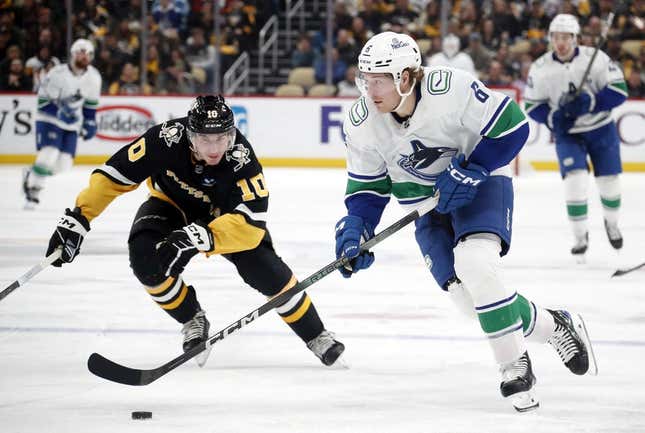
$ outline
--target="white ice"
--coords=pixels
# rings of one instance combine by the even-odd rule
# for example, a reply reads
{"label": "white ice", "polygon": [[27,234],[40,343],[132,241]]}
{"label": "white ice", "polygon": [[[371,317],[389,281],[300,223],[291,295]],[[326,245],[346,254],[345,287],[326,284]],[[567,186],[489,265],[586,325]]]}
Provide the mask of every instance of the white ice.
{"label": "white ice", "polygon": [[[571,375],[550,347],[530,345],[541,406],[537,412],[517,415],[499,393],[499,373],[477,323],[463,319],[426,271],[410,227],[375,247],[375,266],[346,281],[336,272],[307,289],[328,329],[346,344],[347,369],[326,369],[272,312],[216,345],[205,369],[188,362],[147,387],[127,387],[97,378],[86,369],[86,358],[94,351],[126,365],[142,368],[156,367],[180,354],[180,326],[151,301],[129,269],[126,242],[132,217],[146,193],[144,187],[115,201],[95,222],[76,261],[60,269],[48,268],[0,302],[0,431],[4,433],[85,432],[341,433],[484,432],[645,432],[645,376],[642,363],[645,358],[645,271],[609,279],[618,262],[603,233],[600,203],[591,184],[589,263],[576,266],[568,253],[572,241],[564,209],[562,187],[557,173],[540,173],[517,178],[513,246],[505,261],[505,283],[544,307],[565,307],[583,314],[593,341],[600,371],[598,377]],[[266,168],[266,176],[271,195],[269,226],[278,252],[302,279],[333,260],[333,225],[343,214],[344,170]],[[81,167],[49,180],[40,208],[32,212],[21,210],[20,167],[0,167],[0,290],[41,260],[58,217],[86,183],[91,168]],[[216,332],[261,305],[265,299],[242,282],[228,262],[218,257],[193,260],[184,279],[194,286]],[[622,225],[625,242],[621,263],[628,265],[645,262],[645,205],[642,174],[624,174]],[[389,205],[380,228],[404,215],[396,204]],[[152,420],[131,421],[131,411],[152,411]]]}

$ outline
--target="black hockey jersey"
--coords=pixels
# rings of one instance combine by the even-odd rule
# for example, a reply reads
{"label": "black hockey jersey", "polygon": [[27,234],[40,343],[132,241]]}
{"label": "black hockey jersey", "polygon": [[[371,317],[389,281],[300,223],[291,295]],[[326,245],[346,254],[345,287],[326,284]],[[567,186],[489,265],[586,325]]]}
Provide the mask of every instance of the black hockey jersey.
{"label": "black hockey jersey", "polygon": [[217,166],[209,166],[195,159],[187,135],[187,117],[167,121],[151,128],[143,135],[118,151],[102,166],[93,171],[88,187],[77,196],[76,205],[90,222],[96,217],[119,195],[136,189],[142,181],[146,182],[152,196],[170,203],[181,211],[187,224],[197,220],[207,222],[214,235],[216,249],[208,254],[231,253],[255,248],[266,235],[266,217],[269,193],[266,187],[261,167],[250,144],[240,132],[236,131],[235,142]]}

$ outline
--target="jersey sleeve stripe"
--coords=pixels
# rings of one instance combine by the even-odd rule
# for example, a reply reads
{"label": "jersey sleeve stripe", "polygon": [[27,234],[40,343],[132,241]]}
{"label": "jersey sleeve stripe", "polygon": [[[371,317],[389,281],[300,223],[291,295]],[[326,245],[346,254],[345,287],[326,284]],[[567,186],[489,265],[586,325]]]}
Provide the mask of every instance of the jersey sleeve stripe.
{"label": "jersey sleeve stripe", "polygon": [[621,94],[621,95],[628,96],[627,86],[625,81],[616,81],[609,83],[608,88],[609,88],[614,91]]}
{"label": "jersey sleeve stripe", "polygon": [[348,176],[353,179],[361,181],[362,180],[378,180],[385,179],[387,176],[387,172],[384,172],[380,174],[374,175],[363,175],[355,173],[349,172],[348,171]]}
{"label": "jersey sleeve stripe", "polygon": [[106,164],[104,164],[95,170],[95,172],[99,172],[105,175],[116,183],[124,185],[136,185],[137,183],[132,181],[122,174],[115,168]]}
{"label": "jersey sleeve stripe", "polygon": [[377,193],[383,195],[389,195],[392,188],[392,184],[388,175],[383,179],[377,180],[369,182],[363,182],[354,180],[350,178],[348,179],[346,191],[346,195],[351,195],[358,192],[372,192]]}
{"label": "jersey sleeve stripe", "polygon": [[504,110],[495,123],[486,134],[481,134],[490,138],[498,138],[509,134],[517,129],[527,122],[526,116],[525,115],[517,104],[509,98],[509,102]]}
{"label": "jersey sleeve stripe", "polygon": [[84,102],[84,106],[88,107],[89,108],[95,108],[98,106],[99,102],[98,100],[92,100],[86,99]]}
{"label": "jersey sleeve stripe", "polygon": [[506,106],[509,102],[510,101],[510,97],[506,96],[500,105],[499,105],[491,118],[484,128],[481,130],[480,135],[484,136],[491,127],[496,123],[498,118],[503,111]]}
{"label": "jersey sleeve stripe", "polygon": [[258,221],[266,222],[267,220],[267,212],[253,212],[249,207],[242,203],[240,203],[235,209],[235,210],[245,214],[246,215],[253,220]]}
{"label": "jersey sleeve stripe", "polygon": [[435,193],[435,187],[432,185],[425,185],[412,182],[402,182],[398,183],[393,183],[392,188],[392,192],[395,197],[400,201],[403,199],[416,199],[420,198],[424,199],[433,196]]}

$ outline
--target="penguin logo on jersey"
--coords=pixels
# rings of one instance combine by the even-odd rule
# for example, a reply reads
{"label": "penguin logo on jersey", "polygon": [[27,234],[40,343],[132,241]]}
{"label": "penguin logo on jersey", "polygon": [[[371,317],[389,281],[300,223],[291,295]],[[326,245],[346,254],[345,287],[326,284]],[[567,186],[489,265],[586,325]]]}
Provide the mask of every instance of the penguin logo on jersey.
{"label": "penguin logo on jersey", "polygon": [[443,158],[451,158],[457,153],[457,149],[446,147],[427,147],[419,140],[414,139],[410,142],[413,152],[407,155],[401,154],[398,164],[402,169],[416,177],[430,181],[435,181],[438,176],[445,168],[445,164],[439,164],[435,165],[434,163]]}
{"label": "penguin logo on jersey", "polygon": [[235,173],[242,168],[246,164],[250,162],[249,153],[250,155],[250,150],[240,143],[235,143],[225,154],[226,161],[234,160],[237,164],[236,164],[233,169]]}
{"label": "penguin logo on jersey", "polygon": [[170,147],[174,144],[179,143],[180,140],[183,134],[184,126],[180,123],[174,123],[168,126],[166,121],[161,125],[161,129],[159,135],[160,138],[163,138],[167,146]]}

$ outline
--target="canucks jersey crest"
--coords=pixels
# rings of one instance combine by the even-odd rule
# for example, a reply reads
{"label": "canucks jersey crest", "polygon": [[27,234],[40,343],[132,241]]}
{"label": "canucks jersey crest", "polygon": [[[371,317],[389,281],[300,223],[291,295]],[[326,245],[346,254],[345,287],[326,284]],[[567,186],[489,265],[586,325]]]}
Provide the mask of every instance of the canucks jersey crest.
{"label": "canucks jersey crest", "polygon": [[161,129],[159,135],[160,138],[163,138],[167,146],[170,147],[174,144],[178,143],[183,135],[184,127],[181,123],[176,122],[168,126],[166,121],[161,125]]}
{"label": "canucks jersey crest", "polygon": [[419,140],[415,139],[410,141],[412,149],[412,153],[405,155],[403,153],[397,163],[402,169],[416,177],[430,181],[435,181],[437,177],[445,168],[444,164],[434,165],[435,162],[442,158],[450,158],[457,153],[457,149],[448,147],[427,147]]}
{"label": "canucks jersey crest", "polygon": [[232,147],[228,150],[225,155],[226,161],[234,160],[237,164],[236,164],[233,169],[235,173],[242,168],[246,164],[250,162],[249,153],[250,155],[250,150],[241,143],[234,143]]}

